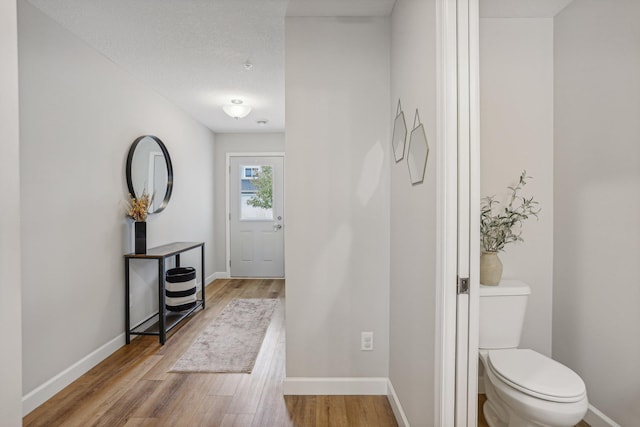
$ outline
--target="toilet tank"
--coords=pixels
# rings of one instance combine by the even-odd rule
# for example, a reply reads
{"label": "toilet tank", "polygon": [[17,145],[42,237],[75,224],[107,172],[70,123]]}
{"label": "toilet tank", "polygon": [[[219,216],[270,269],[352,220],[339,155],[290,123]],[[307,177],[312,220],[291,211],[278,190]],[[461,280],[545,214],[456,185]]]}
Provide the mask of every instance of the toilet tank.
{"label": "toilet tank", "polygon": [[479,320],[479,349],[498,349],[515,348],[519,346],[530,287],[526,284],[517,280],[502,280],[498,286],[488,286],[480,285]]}

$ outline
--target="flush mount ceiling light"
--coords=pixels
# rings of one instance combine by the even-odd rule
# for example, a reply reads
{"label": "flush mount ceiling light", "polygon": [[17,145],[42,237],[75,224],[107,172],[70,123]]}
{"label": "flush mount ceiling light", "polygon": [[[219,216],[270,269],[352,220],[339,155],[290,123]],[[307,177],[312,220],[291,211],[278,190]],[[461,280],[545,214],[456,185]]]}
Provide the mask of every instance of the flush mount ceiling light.
{"label": "flush mount ceiling light", "polygon": [[239,99],[231,99],[231,105],[224,105],[222,108],[225,113],[231,117],[237,119],[246,117],[251,111],[251,107],[243,104],[243,101]]}

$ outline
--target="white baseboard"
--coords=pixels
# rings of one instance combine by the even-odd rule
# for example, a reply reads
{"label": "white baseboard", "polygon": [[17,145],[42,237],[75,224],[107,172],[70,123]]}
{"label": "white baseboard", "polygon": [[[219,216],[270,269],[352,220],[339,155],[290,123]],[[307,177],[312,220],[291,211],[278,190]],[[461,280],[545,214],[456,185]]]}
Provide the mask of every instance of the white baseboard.
{"label": "white baseboard", "polygon": [[611,419],[592,405],[589,405],[589,408],[586,415],[585,414],[584,420],[592,427],[621,427],[620,425]]}
{"label": "white baseboard", "polygon": [[387,395],[388,389],[388,378],[382,378],[373,377],[361,378],[338,377],[287,377],[284,381],[284,395]]}
{"label": "white baseboard", "polygon": [[22,397],[22,407],[24,417],[92,368],[105,359],[121,347],[125,345],[125,335],[121,334],[97,349],[66,369]]}
{"label": "white baseboard", "polygon": [[411,427],[406,416],[393,386],[390,380],[388,380],[388,391],[387,395],[395,417],[399,427]]}
{"label": "white baseboard", "polygon": [[230,272],[216,272],[211,276],[211,280],[220,279],[275,279],[286,279],[283,277],[268,277],[246,276],[236,276],[232,277],[230,276]]}
{"label": "white baseboard", "polygon": [[217,279],[226,279],[230,278],[230,276],[229,272],[225,271],[223,272],[215,272],[213,275],[209,276],[211,279],[208,278],[208,282]]}

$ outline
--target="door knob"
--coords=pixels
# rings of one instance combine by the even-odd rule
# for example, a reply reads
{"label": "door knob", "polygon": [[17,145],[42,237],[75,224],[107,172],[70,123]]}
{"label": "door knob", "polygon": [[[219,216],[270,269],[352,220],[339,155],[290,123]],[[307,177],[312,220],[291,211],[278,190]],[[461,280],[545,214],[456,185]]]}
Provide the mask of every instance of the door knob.
{"label": "door knob", "polygon": [[273,228],[275,232],[276,232],[282,228],[282,225],[277,223],[273,225]]}

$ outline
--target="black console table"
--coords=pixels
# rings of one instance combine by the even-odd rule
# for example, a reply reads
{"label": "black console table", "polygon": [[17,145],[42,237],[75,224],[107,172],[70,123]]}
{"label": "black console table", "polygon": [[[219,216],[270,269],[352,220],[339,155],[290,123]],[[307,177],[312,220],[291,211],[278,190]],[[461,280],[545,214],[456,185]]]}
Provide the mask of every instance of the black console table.
{"label": "black console table", "polygon": [[[126,343],[130,344],[130,335],[158,335],[160,344],[164,345],[167,333],[181,321],[190,315],[200,307],[205,308],[205,275],[204,242],[177,242],[149,249],[146,254],[139,254],[131,253],[124,255],[125,265],[125,315]],[[167,257],[175,257],[175,266],[180,267],[180,254],[200,247],[201,257],[201,299],[197,300],[195,306],[191,309],[179,312],[167,312],[165,305],[165,271]],[[133,328],[130,327],[130,259],[158,260],[158,300],[159,312],[148,318]]]}

